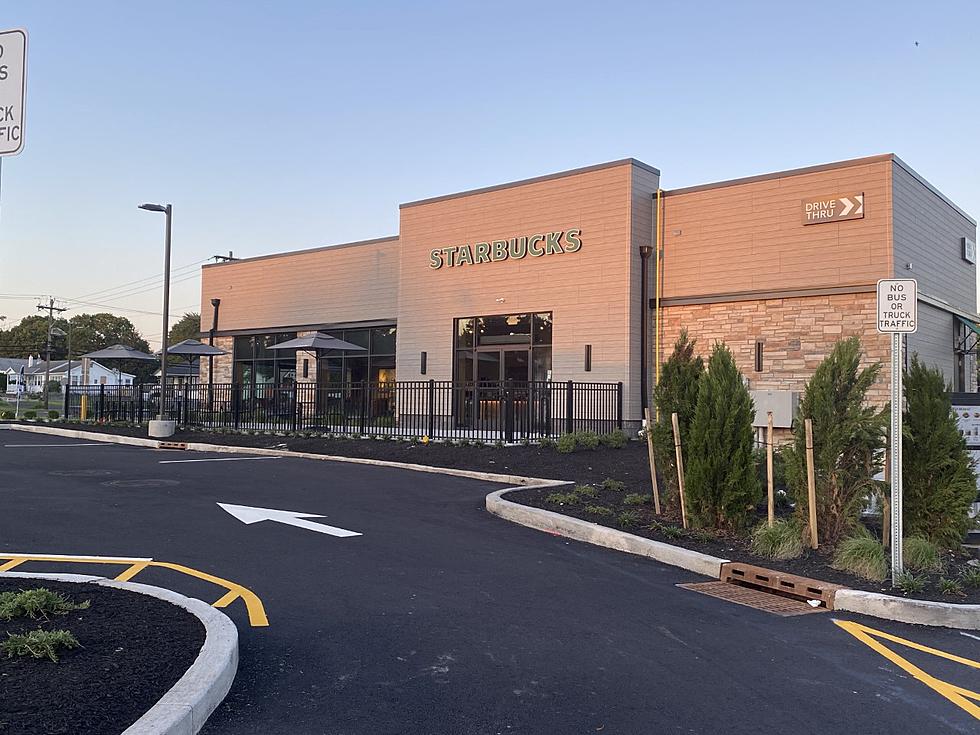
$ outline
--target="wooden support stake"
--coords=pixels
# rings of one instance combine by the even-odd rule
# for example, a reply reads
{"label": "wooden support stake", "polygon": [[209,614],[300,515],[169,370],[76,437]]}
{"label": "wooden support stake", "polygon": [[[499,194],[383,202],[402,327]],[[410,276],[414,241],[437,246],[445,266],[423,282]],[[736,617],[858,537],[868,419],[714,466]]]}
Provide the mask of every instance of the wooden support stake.
{"label": "wooden support stake", "polygon": [[651,476],[652,490],[655,512],[657,515],[661,515],[661,509],[659,489],[656,471],[654,446],[652,436],[653,424],[651,420],[651,413],[649,407],[644,409],[644,414],[647,429],[646,434],[650,472]]}
{"label": "wooden support stake", "polygon": [[767,471],[768,509],[768,526],[771,528],[774,524],[774,490],[773,467],[773,414],[770,410],[767,414],[767,447],[766,451]]}
{"label": "wooden support stake", "polygon": [[886,487],[882,494],[882,544],[885,549],[889,548],[890,544],[890,486],[890,468],[889,453],[886,448],[885,452],[884,479]]}
{"label": "wooden support stake", "polygon": [[805,421],[808,499],[810,542],[811,549],[818,549],[818,543],[815,484],[814,465],[813,446],[812,423],[808,417]]}
{"label": "wooden support stake", "polygon": [[688,529],[688,524],[686,512],[686,508],[684,484],[684,469],[681,440],[679,429],[678,415],[675,411],[671,416],[674,439],[676,463],[677,467],[679,496],[682,518],[682,525],[684,529]]}

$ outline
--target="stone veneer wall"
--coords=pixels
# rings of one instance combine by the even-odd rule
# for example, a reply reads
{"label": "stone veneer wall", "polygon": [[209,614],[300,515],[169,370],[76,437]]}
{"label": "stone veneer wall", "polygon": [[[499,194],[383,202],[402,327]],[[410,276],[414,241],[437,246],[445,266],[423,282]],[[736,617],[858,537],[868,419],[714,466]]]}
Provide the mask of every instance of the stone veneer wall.
{"label": "stone veneer wall", "polygon": [[[889,397],[888,371],[890,356],[890,337],[876,332],[876,305],[874,292],[787,298],[666,307],[663,311],[661,361],[668,357],[682,328],[686,328],[690,336],[697,340],[696,349],[706,360],[715,341],[724,341],[732,351],[739,368],[749,380],[749,389],[802,390],[816,368],[840,338],[855,336],[860,337],[863,353],[862,366],[880,360],[882,367],[879,379],[869,394],[875,404],[885,404]],[[754,372],[755,341],[763,341],[763,372]]]}
{"label": "stone veneer wall", "polygon": [[[233,367],[233,350],[234,338],[230,336],[219,336],[214,338],[214,346],[227,352],[226,355],[214,356],[214,383],[232,383]],[[206,357],[200,360],[200,374],[199,383],[204,384],[209,382],[208,370],[209,362]],[[206,336],[202,341],[207,342]]]}

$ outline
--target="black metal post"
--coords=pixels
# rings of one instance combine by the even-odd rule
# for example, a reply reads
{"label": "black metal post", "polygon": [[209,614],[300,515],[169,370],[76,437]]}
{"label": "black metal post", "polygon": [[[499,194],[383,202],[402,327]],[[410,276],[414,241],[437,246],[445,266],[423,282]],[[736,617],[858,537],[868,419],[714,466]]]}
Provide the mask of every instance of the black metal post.
{"label": "black metal post", "polygon": [[100,421],[104,420],[105,414],[105,383],[100,383],[99,399],[98,406],[98,420]]}
{"label": "black metal post", "polygon": [[623,427],[623,382],[619,381],[617,385],[617,428],[621,430]]}
{"label": "black metal post", "polygon": [[566,387],[566,433],[573,433],[574,429],[573,410],[574,412],[574,386],[573,381],[569,380]]}

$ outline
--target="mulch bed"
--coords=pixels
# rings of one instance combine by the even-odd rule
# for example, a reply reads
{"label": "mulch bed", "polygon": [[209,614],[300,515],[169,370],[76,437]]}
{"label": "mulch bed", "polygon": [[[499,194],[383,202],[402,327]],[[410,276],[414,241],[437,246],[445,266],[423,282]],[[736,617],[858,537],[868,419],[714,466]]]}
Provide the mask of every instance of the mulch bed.
{"label": "mulch bed", "polygon": [[0,578],[0,592],[44,587],[67,595],[75,602],[91,601],[90,608],[39,621],[23,617],[0,623],[0,637],[6,638],[6,633],[26,633],[39,627],[48,630],[68,629],[83,647],[59,653],[59,663],[28,657],[0,658],[0,735],[96,735],[121,733],[154,705],[169,690],[194,662],[204,641],[205,629],[195,616],[167,602],[139,594],[94,585],[19,578]]}
{"label": "mulch bed", "polygon": [[[572,505],[548,502],[547,497],[555,492],[555,488],[528,488],[508,493],[506,498],[511,501],[560,513],[648,538],[735,561],[753,564],[848,587],[899,596],[904,593],[891,587],[890,581],[877,583],[834,569],[831,565],[831,555],[822,550],[806,550],[799,558],[781,561],[762,558],[752,553],[748,538],[731,533],[693,531],[675,538],[673,531],[670,536],[656,528],[647,528],[656,521],[663,526],[683,530],[679,512],[666,512],[661,516],[656,516],[650,499],[643,505],[625,505],[622,500],[629,491],[650,493],[647,488],[631,488],[625,491],[598,490],[598,496]],[[921,575],[928,578],[926,588],[912,598],[964,604],[980,604],[980,589],[965,589],[965,596],[943,595],[936,587],[941,574]],[[956,577],[970,558],[947,552],[944,556],[947,577]],[[628,510],[638,511],[640,518],[637,524],[626,529],[622,528],[618,520],[619,513]],[[586,506],[603,506],[612,510],[612,514],[607,516],[596,515],[585,510]],[[759,508],[754,525],[763,522],[766,517],[764,508]],[[782,509],[780,515],[790,514],[789,509]]]}
{"label": "mulch bed", "polygon": [[[736,561],[750,563],[857,589],[901,595],[901,590],[891,589],[890,582],[876,583],[832,568],[830,556],[825,552],[808,550],[798,559],[779,561],[761,558],[751,552],[747,538],[731,534],[691,534],[677,538],[666,537],[661,531],[644,528],[656,520],[665,525],[681,527],[679,512],[656,518],[651,502],[641,506],[626,506],[621,502],[627,493],[650,493],[650,480],[646,444],[633,440],[621,449],[578,450],[567,455],[536,444],[509,446],[452,443],[340,438],[320,436],[289,436],[285,432],[256,434],[184,429],[178,432],[171,440],[265,448],[423,464],[432,466],[541,477],[599,486],[606,479],[615,479],[625,484],[625,491],[600,491],[598,498],[576,506],[557,506],[544,500],[554,489],[526,489],[508,494],[508,500],[565,514],[618,529],[617,515],[630,508],[640,513],[641,522],[628,532]],[[912,597],[945,602],[980,604],[980,590],[965,589],[965,596],[943,595],[937,587],[940,574],[928,575],[926,588]],[[124,435],[146,437],[146,426],[63,424],[49,422],[53,425]],[[949,552],[945,556],[947,577],[956,577],[969,559]],[[583,511],[586,504],[607,506],[615,512],[610,516],[597,516]],[[764,508],[759,510],[757,524],[765,519]]]}

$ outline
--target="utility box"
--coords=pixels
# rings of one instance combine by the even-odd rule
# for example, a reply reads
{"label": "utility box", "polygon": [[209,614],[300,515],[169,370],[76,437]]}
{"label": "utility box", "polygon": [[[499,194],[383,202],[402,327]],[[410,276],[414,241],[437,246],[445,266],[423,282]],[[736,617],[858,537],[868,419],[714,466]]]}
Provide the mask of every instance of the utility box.
{"label": "utility box", "polygon": [[753,426],[758,427],[767,427],[767,413],[771,411],[773,415],[773,424],[775,428],[791,428],[793,420],[798,408],[800,395],[799,391],[779,390],[749,390],[750,394],[754,402],[756,411]]}

